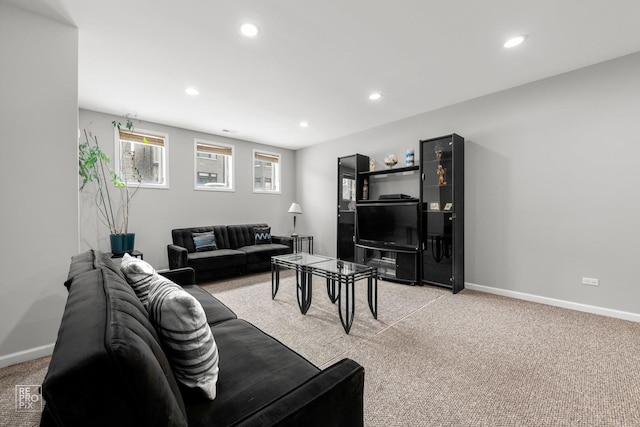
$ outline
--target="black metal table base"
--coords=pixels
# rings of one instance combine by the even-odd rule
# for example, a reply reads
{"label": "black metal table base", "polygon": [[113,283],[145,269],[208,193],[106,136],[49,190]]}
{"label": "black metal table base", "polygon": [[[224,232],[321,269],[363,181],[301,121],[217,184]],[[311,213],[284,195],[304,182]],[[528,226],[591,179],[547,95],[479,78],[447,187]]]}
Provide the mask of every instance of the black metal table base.
{"label": "black metal table base", "polygon": [[367,278],[367,295],[369,308],[374,318],[377,319],[377,271],[373,269],[365,272],[349,275],[345,275],[316,268],[311,265],[305,266],[284,263],[280,265],[272,260],[271,268],[272,278],[272,299],[274,299],[279,289],[280,273],[280,267],[283,267],[296,270],[296,288],[298,305],[302,314],[306,314],[311,304],[312,298],[312,277],[315,275],[326,278],[327,293],[332,303],[338,302],[338,308],[339,316],[345,332],[349,333],[354,320],[355,308],[355,295],[354,286],[356,281]]}
{"label": "black metal table base", "polygon": [[355,310],[355,293],[354,288],[355,282],[363,278],[367,278],[367,288],[368,304],[373,317],[377,320],[377,277],[374,275],[367,275],[345,276],[338,274],[327,272],[321,272],[320,276],[326,277],[328,296],[332,303],[338,302],[339,315],[345,331],[348,335],[353,322]]}

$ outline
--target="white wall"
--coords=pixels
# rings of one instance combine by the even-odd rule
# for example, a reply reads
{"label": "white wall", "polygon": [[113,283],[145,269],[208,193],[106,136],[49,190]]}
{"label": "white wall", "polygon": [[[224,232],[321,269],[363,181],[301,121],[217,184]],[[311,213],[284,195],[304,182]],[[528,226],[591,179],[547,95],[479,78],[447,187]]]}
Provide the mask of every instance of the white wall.
{"label": "white wall", "polygon": [[[295,188],[295,173],[294,154],[291,150],[211,135],[149,122],[134,120],[134,128],[168,133],[169,177],[170,189],[155,189],[141,188],[135,196],[131,205],[129,231],[136,234],[136,248],[144,253],[144,259],[159,269],[168,267],[167,244],[171,243],[171,229],[183,227],[266,222],[272,227],[272,234],[277,235],[291,234],[293,226],[292,217],[286,212],[294,200]],[[235,146],[235,192],[194,191],[194,138],[221,142]],[[280,153],[282,162],[281,179],[281,194],[253,194],[253,148]],[[80,204],[80,226],[81,250],[95,248],[110,251],[108,232],[102,224],[96,221],[95,208],[91,194],[83,191]],[[80,129],[87,129],[97,136],[102,149],[113,158],[114,146],[114,133],[112,121],[117,120],[124,124],[124,118],[87,110],[80,110]]]}
{"label": "white wall", "polygon": [[0,251],[0,366],[34,358],[51,352],[56,336],[66,298],[66,291],[62,284],[67,276],[69,259],[78,249],[77,178],[77,99],[78,33],[75,29],[0,2],[0,135],[0,179],[2,202],[0,227],[2,238]]}
{"label": "white wall", "polygon": [[[414,147],[418,156],[418,140],[456,132],[466,138],[465,198],[466,214],[465,281],[475,284],[627,312],[640,313],[640,299],[636,263],[640,230],[637,219],[640,215],[640,169],[637,165],[640,151],[640,53],[410,118],[298,151],[296,157],[299,200],[305,210],[300,228],[315,236],[316,252],[335,255],[336,221],[336,157],[358,152],[376,158],[379,168],[386,152],[398,154],[401,166],[405,148]],[[580,281],[583,276],[600,278],[600,287],[583,286]]]}

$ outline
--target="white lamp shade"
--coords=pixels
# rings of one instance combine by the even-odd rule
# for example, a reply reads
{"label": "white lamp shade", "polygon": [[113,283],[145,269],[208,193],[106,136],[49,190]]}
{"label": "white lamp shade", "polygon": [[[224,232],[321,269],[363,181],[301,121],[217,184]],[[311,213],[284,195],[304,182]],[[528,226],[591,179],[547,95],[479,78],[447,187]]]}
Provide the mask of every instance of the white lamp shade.
{"label": "white lamp shade", "polygon": [[300,205],[299,204],[294,202],[295,203],[292,203],[288,211],[288,213],[297,214],[302,214],[302,210]]}

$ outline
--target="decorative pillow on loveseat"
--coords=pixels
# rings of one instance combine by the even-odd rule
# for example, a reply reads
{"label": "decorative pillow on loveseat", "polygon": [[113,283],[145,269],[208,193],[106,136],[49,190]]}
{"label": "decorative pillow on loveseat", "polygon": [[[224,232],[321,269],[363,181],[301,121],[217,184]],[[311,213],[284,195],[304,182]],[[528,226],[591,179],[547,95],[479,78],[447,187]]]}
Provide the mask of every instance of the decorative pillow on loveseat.
{"label": "decorative pillow on loveseat", "polygon": [[205,232],[201,233],[192,233],[191,232],[196,252],[209,251],[218,249],[215,234],[214,232]]}
{"label": "decorative pillow on loveseat", "polygon": [[218,377],[218,349],[201,303],[178,285],[155,272],[149,287],[149,316],[151,323],[155,326],[177,380],[187,387],[202,392],[208,399],[213,400],[216,396],[216,385]]}
{"label": "decorative pillow on loveseat", "polygon": [[148,305],[149,287],[156,271],[149,263],[125,253],[121,261],[120,270],[124,275],[126,280],[133,289],[139,299],[148,311]]}
{"label": "decorative pillow on loveseat", "polygon": [[265,226],[261,227],[254,227],[255,237],[255,244],[257,245],[264,244],[268,244],[272,243],[272,238],[269,226]]}

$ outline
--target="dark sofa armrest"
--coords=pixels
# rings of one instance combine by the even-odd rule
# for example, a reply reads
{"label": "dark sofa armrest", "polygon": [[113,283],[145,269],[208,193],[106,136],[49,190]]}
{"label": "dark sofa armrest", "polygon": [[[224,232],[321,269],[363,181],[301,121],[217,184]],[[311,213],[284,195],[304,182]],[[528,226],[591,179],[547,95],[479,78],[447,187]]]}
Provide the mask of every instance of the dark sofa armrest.
{"label": "dark sofa armrest", "polygon": [[350,359],[344,359],[322,371],[308,381],[282,397],[246,417],[237,425],[242,427],[271,425],[286,426],[324,427],[326,426],[363,427],[363,408],[364,368],[356,362]]}
{"label": "dark sofa armrest", "polygon": [[293,252],[293,239],[289,236],[273,236],[272,234],[272,241],[273,243],[282,244],[288,246]]}
{"label": "dark sofa armrest", "polygon": [[184,268],[164,270],[158,270],[157,273],[182,286],[187,286],[195,284],[195,270],[190,267],[184,267]]}
{"label": "dark sofa armrest", "polygon": [[187,254],[188,252],[186,248],[173,244],[167,244],[167,250],[170,270],[187,267]]}

